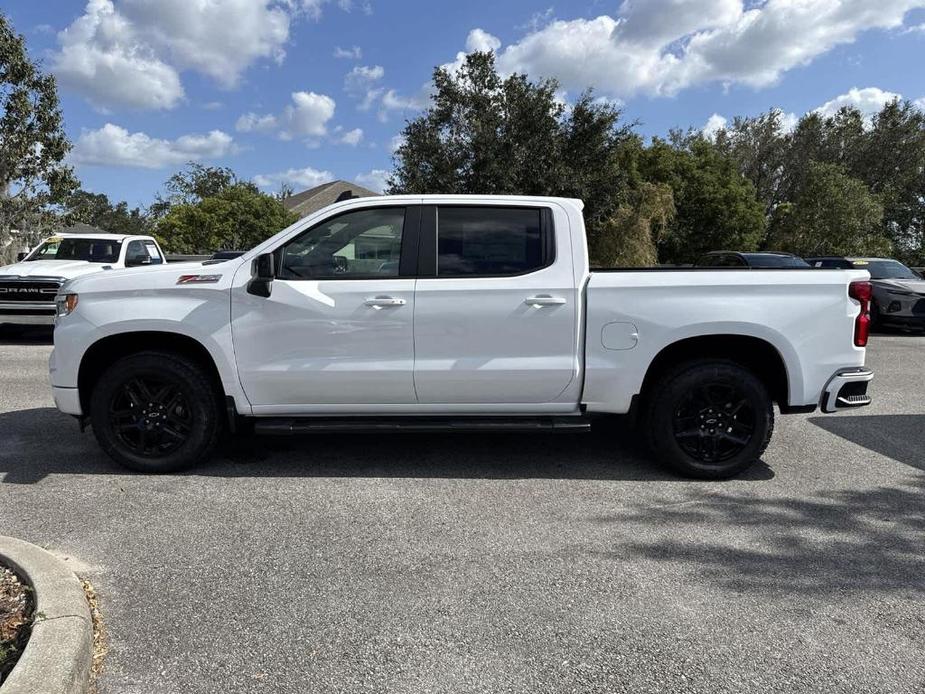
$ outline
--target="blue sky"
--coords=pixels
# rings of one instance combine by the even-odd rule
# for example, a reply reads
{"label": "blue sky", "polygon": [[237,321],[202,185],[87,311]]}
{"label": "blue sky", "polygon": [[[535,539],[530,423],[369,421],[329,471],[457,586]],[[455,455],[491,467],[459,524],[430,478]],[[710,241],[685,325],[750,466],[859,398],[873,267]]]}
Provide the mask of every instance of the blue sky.
{"label": "blue sky", "polygon": [[790,121],[807,111],[853,103],[869,113],[897,94],[925,105],[925,0],[594,0],[553,4],[526,0],[446,2],[413,0],[64,0],[6,0],[4,9],[36,58],[59,79],[66,128],[75,145],[71,158],[86,188],[135,205],[148,205],[166,178],[190,159],[228,166],[272,193],[284,180],[299,190],[336,176],[377,187],[390,167],[392,147],[405,119],[413,117],[426,102],[426,85],[434,66],[454,63],[468,50],[493,48],[502,70],[560,79],[566,102],[590,85],[602,96],[619,102],[644,135],[665,134],[670,127],[720,125],[724,119],[780,107]]}

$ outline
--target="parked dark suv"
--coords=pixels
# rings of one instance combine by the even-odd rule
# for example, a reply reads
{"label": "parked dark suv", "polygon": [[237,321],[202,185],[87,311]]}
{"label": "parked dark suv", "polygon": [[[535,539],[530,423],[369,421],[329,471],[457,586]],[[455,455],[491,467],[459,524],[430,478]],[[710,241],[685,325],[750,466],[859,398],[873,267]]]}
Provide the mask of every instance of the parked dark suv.
{"label": "parked dark suv", "polygon": [[895,259],[873,258],[816,257],[805,259],[814,267],[822,268],[859,269],[867,270],[870,274],[873,291],[871,314],[873,325],[925,328],[925,278]]}
{"label": "parked dark suv", "polygon": [[728,267],[747,267],[759,269],[810,268],[811,266],[802,259],[792,254],[780,252],[749,252],[718,251],[705,254],[698,259],[693,267],[707,267],[711,268]]}

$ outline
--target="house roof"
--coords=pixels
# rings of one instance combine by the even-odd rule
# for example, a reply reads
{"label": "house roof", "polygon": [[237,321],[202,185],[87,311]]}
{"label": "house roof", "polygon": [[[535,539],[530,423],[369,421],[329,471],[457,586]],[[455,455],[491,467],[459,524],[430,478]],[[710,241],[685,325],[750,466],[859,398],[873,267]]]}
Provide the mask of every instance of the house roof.
{"label": "house roof", "polygon": [[356,197],[368,197],[380,195],[375,192],[357,184],[341,180],[335,180],[298,193],[282,200],[283,206],[290,211],[296,213],[300,218],[305,217],[337,201],[338,197],[348,192]]}

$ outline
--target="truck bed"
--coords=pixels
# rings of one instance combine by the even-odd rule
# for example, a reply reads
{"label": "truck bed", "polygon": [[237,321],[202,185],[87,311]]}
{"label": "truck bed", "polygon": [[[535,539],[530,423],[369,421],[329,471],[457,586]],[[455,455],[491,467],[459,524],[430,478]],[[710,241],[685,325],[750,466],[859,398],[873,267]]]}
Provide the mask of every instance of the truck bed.
{"label": "truck bed", "polygon": [[764,341],[773,347],[787,366],[788,391],[785,406],[804,407],[817,404],[821,391],[837,369],[847,366],[863,366],[864,350],[853,345],[853,332],[860,305],[848,297],[849,282],[867,279],[867,272],[855,270],[715,268],[653,268],[639,269],[611,268],[591,271],[585,290],[586,313],[585,384],[582,401],[591,411],[628,412],[634,395],[640,393],[647,369],[663,349],[686,339],[704,339],[714,335],[735,335]]}

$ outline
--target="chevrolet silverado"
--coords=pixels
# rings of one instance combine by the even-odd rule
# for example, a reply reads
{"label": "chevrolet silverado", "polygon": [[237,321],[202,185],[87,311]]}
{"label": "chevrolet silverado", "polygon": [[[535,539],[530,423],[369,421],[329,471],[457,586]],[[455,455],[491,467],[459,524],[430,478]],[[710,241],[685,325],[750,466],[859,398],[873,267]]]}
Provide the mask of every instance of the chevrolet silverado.
{"label": "chevrolet silverado", "polygon": [[547,197],[435,195],[364,198],[336,203],[298,222],[236,259],[99,273],[69,281],[60,289],[50,373],[57,408],[90,424],[102,448],[119,463],[140,471],[172,471],[208,458],[223,431],[247,424],[259,433],[426,431],[584,430],[595,415],[632,413],[657,459],[682,474],[707,478],[730,477],[759,459],[771,437],[776,405],[782,414],[868,405],[871,372],[864,367],[871,291],[867,272],[856,270],[698,268],[590,270],[581,201]]}

